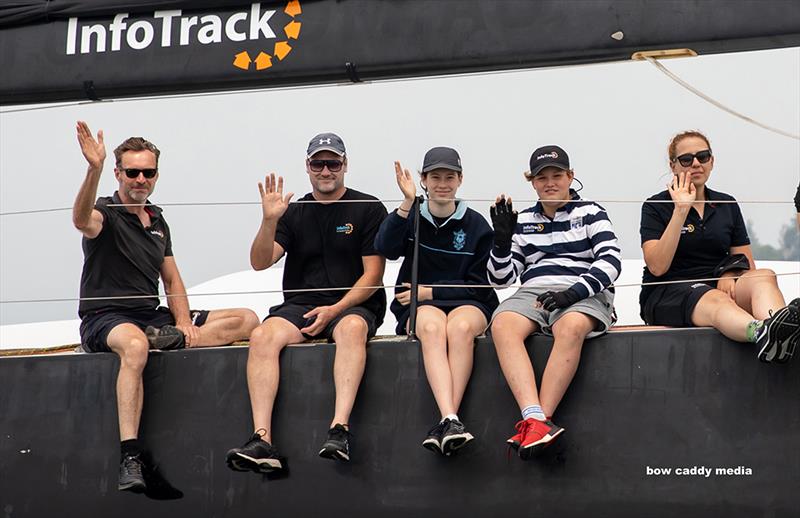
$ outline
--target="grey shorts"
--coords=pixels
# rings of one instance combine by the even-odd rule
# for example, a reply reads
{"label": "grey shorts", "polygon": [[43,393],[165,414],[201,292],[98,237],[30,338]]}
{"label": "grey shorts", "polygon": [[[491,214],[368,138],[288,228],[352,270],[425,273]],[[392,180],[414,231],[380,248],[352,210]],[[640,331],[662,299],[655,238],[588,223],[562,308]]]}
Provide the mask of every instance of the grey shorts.
{"label": "grey shorts", "polygon": [[596,319],[598,323],[597,327],[586,336],[592,338],[604,334],[617,320],[613,305],[614,294],[605,290],[591,297],[581,300],[566,308],[550,312],[540,307],[537,301],[537,296],[549,290],[545,288],[520,288],[517,292],[502,302],[491,316],[493,321],[501,312],[511,312],[520,314],[539,324],[541,333],[552,337],[552,326],[563,315],[570,312],[576,312],[588,315]]}

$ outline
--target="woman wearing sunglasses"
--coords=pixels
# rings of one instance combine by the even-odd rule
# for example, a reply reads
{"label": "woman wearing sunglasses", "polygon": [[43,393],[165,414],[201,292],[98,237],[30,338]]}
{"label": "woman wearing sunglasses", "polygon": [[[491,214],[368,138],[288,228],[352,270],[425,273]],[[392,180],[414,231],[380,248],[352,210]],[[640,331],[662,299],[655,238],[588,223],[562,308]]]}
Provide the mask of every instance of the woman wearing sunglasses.
{"label": "woman wearing sunglasses", "polygon": [[[669,162],[673,176],[666,190],[651,197],[643,204],[640,231],[645,264],[640,300],[641,316],[647,324],[681,327],[712,326],[732,340],[756,343],[758,358],[765,362],[786,363],[791,357],[800,335],[798,326],[799,298],[786,307],[773,270],[756,269],[742,214],[733,197],[710,189],[707,184],[714,165],[714,158],[708,138],[698,131],[687,131],[674,136],[668,148]],[[662,284],[651,284],[665,281],[687,281]]]}
{"label": "woman wearing sunglasses", "polygon": [[[462,181],[462,170],[459,155],[453,148],[436,147],[426,153],[421,173],[421,184],[429,198],[420,206],[418,277],[419,281],[416,332],[420,340],[426,374],[442,418],[429,432],[422,446],[445,456],[466,445],[473,437],[464,427],[457,413],[472,371],[474,339],[486,329],[488,319],[499,302],[493,289],[487,287],[486,264],[492,244],[492,230],[481,215],[455,198]],[[414,218],[410,213],[416,196],[415,182],[410,172],[395,161],[396,180],[405,198],[400,206],[383,221],[375,240],[375,248],[389,259],[405,256],[397,280],[399,287],[390,308],[397,318],[397,334],[406,334],[410,311],[410,285],[413,250]]]}

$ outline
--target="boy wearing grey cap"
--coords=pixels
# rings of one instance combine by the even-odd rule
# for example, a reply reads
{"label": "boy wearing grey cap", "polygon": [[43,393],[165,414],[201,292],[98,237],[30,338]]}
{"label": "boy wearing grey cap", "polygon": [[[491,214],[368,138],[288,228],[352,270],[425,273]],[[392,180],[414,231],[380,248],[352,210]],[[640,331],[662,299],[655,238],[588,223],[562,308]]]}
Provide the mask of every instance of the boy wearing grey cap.
{"label": "boy wearing grey cap", "polygon": [[[522,420],[516,424],[517,433],[507,441],[524,461],[539,452],[565,431],[550,420],[575,374],[584,340],[605,333],[615,320],[613,305],[613,288],[609,288],[621,271],[620,249],[610,221],[604,209],[595,203],[581,201],[576,191],[570,188],[574,176],[566,152],[558,146],[545,146],[533,152],[527,177],[540,199],[537,204],[517,215],[512,208],[511,199],[500,194],[490,211],[495,232],[494,243],[488,264],[489,280],[494,286],[507,287],[519,278],[522,286],[514,295],[502,302],[493,315],[491,329],[500,365],[522,413]],[[536,332],[554,336],[553,347],[543,374],[541,389],[537,391],[535,376],[524,342],[527,337]]]}
{"label": "boy wearing grey cap", "polygon": [[335,408],[328,435],[319,452],[320,457],[349,462],[349,419],[366,363],[366,342],[382,323],[386,304],[384,291],[372,287],[382,284],[385,260],[373,247],[374,237],[387,211],[377,198],[345,187],[344,178],[347,171],[347,157],[343,140],[333,132],[315,135],[308,145],[305,166],[313,190],[300,199],[301,203],[288,204],[294,193],[283,194],[283,178],[270,173],[259,187],[262,205],[262,222],[251,248],[250,259],[254,270],[263,270],[273,265],[286,253],[283,281],[283,290],[300,290],[284,293],[284,304],[270,308],[269,317],[251,333],[247,369],[247,375],[255,432],[243,447],[231,449],[225,459],[232,470],[265,473],[285,469],[284,460],[272,444],[272,413],[279,382],[279,354],[286,345],[298,343],[313,337],[324,337],[336,343],[336,354],[334,362]]}

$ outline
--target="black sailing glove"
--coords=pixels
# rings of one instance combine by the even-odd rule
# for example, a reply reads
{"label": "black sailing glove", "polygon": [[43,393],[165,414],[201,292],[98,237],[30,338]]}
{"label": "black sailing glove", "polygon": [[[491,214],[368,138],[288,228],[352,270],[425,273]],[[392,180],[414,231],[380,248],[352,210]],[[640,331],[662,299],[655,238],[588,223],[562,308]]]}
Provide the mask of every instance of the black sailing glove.
{"label": "black sailing glove", "polygon": [[494,245],[503,256],[507,255],[510,252],[512,237],[515,231],[517,222],[517,214],[513,209],[512,204],[510,200],[506,201],[505,197],[501,197],[500,201],[490,208],[490,214],[494,231]]}
{"label": "black sailing glove", "polygon": [[537,299],[542,305],[544,309],[551,312],[557,309],[562,309],[568,307],[582,299],[582,298],[576,291],[571,288],[558,292],[548,291],[539,295]]}

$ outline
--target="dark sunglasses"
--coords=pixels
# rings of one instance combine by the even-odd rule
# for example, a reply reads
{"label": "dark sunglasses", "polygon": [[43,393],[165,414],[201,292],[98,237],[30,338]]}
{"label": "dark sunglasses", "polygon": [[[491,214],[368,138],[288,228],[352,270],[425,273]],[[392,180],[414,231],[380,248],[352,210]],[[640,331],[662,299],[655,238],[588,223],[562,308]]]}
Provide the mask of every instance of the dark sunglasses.
{"label": "dark sunglasses", "polygon": [[157,169],[153,168],[144,169],[132,168],[125,168],[121,170],[123,170],[125,174],[129,179],[133,179],[138,178],[139,174],[141,174],[147,179],[151,179],[155,177],[158,171]]}
{"label": "dark sunglasses", "polygon": [[691,166],[695,158],[702,164],[706,163],[712,158],[712,153],[710,149],[700,151],[694,154],[688,153],[681,155],[673,159],[673,162],[678,161],[682,167],[687,167]]}
{"label": "dark sunglasses", "polygon": [[343,161],[335,159],[314,159],[309,161],[309,166],[312,172],[322,172],[326,166],[330,172],[338,172],[342,169]]}

